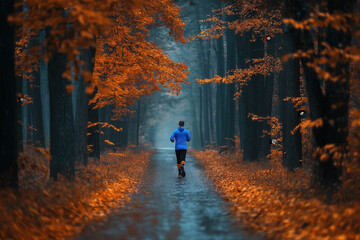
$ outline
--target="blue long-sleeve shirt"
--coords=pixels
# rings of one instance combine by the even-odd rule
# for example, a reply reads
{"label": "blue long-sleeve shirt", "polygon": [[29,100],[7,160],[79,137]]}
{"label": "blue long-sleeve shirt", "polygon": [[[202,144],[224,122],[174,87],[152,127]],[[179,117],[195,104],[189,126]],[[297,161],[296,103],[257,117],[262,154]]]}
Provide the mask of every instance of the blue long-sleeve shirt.
{"label": "blue long-sleeve shirt", "polygon": [[176,150],[184,149],[187,150],[187,141],[188,143],[191,139],[189,131],[187,130],[183,127],[179,127],[179,128],[175,130],[172,134],[170,138],[170,141],[173,142],[176,140],[175,147]]}

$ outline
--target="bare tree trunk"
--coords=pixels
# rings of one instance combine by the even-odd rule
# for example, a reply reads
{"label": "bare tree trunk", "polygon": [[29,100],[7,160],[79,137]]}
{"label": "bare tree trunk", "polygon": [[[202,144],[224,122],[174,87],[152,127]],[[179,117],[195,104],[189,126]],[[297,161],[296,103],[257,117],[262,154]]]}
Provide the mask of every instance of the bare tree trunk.
{"label": "bare tree trunk", "polygon": [[212,144],[215,140],[214,133],[214,128],[213,111],[212,94],[212,88],[210,84],[208,87],[208,98],[207,100],[209,108],[209,125],[210,141]]}
{"label": "bare tree trunk", "polygon": [[15,71],[15,61],[14,57],[15,47],[15,29],[7,23],[7,18],[9,15],[14,13],[14,1],[10,0],[2,0],[0,3],[0,104],[0,173],[0,188],[18,188],[18,170],[17,157],[18,151],[17,118],[17,103]]}
{"label": "bare tree trunk", "polygon": [[[238,34],[236,37],[237,47],[237,68],[242,69],[246,68],[247,64],[246,65],[245,59],[246,59],[250,58],[249,53],[249,49],[248,44],[250,40],[249,34],[245,33],[241,38]],[[246,131],[247,131],[245,122],[247,117],[245,104],[247,100],[245,91],[242,91],[242,93],[238,100],[239,112],[238,111],[239,116],[239,120],[240,142],[240,150],[244,150],[245,141],[247,141],[246,138]]]}
{"label": "bare tree trunk", "polygon": [[[217,86],[216,99],[216,141],[218,146],[222,146],[224,143],[223,127],[223,123],[222,125],[224,111],[223,107],[223,103],[225,86],[222,84],[218,84]],[[223,37],[221,37],[215,41],[217,41],[217,75],[221,76],[222,78],[225,74],[224,53],[224,42]]]}
{"label": "bare tree trunk", "polygon": [[200,113],[199,119],[200,125],[199,123],[200,135],[200,143],[201,147],[204,147],[203,129],[203,98],[202,89],[203,88],[199,87],[199,92],[200,106],[199,115]]}
{"label": "bare tree trunk", "polygon": [[[235,102],[234,98],[235,90],[235,82],[226,86],[227,91],[226,92],[226,120],[223,124],[225,137],[229,139],[234,137],[235,133]],[[236,69],[236,41],[235,32],[232,30],[227,30],[226,34],[227,48],[226,47],[227,53],[227,64],[226,68],[227,72]],[[228,147],[234,147],[234,142],[230,140],[226,140]],[[233,17],[228,17],[230,21],[234,20]]]}
{"label": "bare tree trunk", "polygon": [[62,75],[66,68],[66,63],[67,59],[65,54],[54,52],[48,64],[49,76],[50,104],[50,132],[51,136],[50,141],[50,151],[52,158],[50,164],[50,175],[52,179],[56,181],[60,173],[68,179],[73,179],[75,174],[75,146],[74,141],[75,137],[74,132],[74,123],[73,116],[71,95],[66,92],[66,87],[69,83],[68,79],[63,78]]}
{"label": "bare tree trunk", "polygon": [[[40,92],[41,96],[42,114],[44,133],[44,142],[46,147],[49,147],[50,141],[50,102],[49,91],[48,70],[48,64],[44,60],[40,60],[39,64],[40,80]],[[39,37],[40,37],[39,41],[42,42],[46,39],[46,33],[45,29],[41,29],[39,33]]]}
{"label": "bare tree trunk", "polygon": [[45,147],[44,132],[43,118],[42,107],[41,99],[40,86],[40,71],[34,71],[33,73],[32,71],[33,81],[30,85],[29,94],[33,101],[34,102],[29,105],[30,114],[31,118],[32,119],[31,124],[35,129],[32,133],[32,135],[33,143],[41,147]]}
{"label": "bare tree trunk", "polygon": [[[280,114],[280,122],[282,123],[283,143],[283,165],[287,167],[290,170],[294,170],[300,162],[302,158],[302,151],[301,134],[299,130],[293,134],[291,132],[300,122],[300,116],[296,110],[294,105],[291,100],[285,101],[283,100],[288,97],[296,98],[300,97],[300,67],[298,59],[290,59],[283,64],[283,69],[279,76],[279,82]],[[283,42],[282,47],[283,51],[283,55],[295,52],[295,47],[289,35],[289,31],[286,28],[283,35]]]}
{"label": "bare tree trunk", "polygon": [[[88,136],[87,137],[88,129],[88,109],[89,97],[86,92],[86,88],[88,85],[84,80],[83,76],[79,76],[80,78],[78,84],[76,99],[75,125],[77,141],[77,145],[76,149],[77,153],[78,161],[85,165],[87,164],[88,160],[87,146],[87,142]],[[92,49],[87,49],[82,51],[81,58],[84,62],[85,60],[85,65],[82,71],[86,71],[92,73],[94,68],[95,48],[90,48]]]}
{"label": "bare tree trunk", "polygon": [[[274,79],[274,73],[272,73],[268,76],[263,76],[263,83],[261,84],[259,96],[264,96],[258,98],[260,102],[257,106],[260,108],[259,111],[260,115],[265,117],[269,116],[270,118],[272,111],[272,101],[273,97]],[[269,143],[269,137],[264,137],[264,131],[270,132],[270,125],[265,121],[262,122],[260,122],[261,128],[259,132],[261,149],[259,159],[264,161],[269,154],[270,154],[271,146]],[[270,55],[274,57],[275,51],[274,44],[277,39],[273,39],[270,41],[266,41],[264,44],[264,56]]]}
{"label": "bare tree trunk", "polygon": [[[193,146],[196,148],[201,146],[200,139],[200,132],[201,130],[199,128],[195,104],[191,104],[191,110],[193,118],[192,120],[193,124],[193,135],[195,135],[191,138],[193,138],[192,143],[193,141]],[[191,98],[193,102],[196,102],[193,91],[193,87],[191,85]]]}
{"label": "bare tree trunk", "polygon": [[209,123],[209,119],[208,94],[208,87],[207,85],[203,85],[202,87],[203,97],[202,104],[203,102],[203,129],[204,145],[206,146],[210,144],[210,137],[209,130],[210,132]]}
{"label": "bare tree trunk", "polygon": [[137,116],[136,131],[136,144],[139,148],[139,136],[140,124],[141,108],[141,99],[138,100],[137,112]]}
{"label": "bare tree trunk", "polygon": [[[271,115],[272,95],[273,89],[273,77],[265,77],[261,75],[254,75],[252,78],[244,89],[245,111],[245,127],[244,160],[253,161],[264,160],[270,151],[269,138],[263,138],[264,132],[269,130],[269,126],[267,122],[252,121],[249,117],[249,113],[264,117]],[[257,42],[251,43],[249,49],[252,51],[248,54],[250,58],[261,58],[264,54],[264,43],[258,40]]]}

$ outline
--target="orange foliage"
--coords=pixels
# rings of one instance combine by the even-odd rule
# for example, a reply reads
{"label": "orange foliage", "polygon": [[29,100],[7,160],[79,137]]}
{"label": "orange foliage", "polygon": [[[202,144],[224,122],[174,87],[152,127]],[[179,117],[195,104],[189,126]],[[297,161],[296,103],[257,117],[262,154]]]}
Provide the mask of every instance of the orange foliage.
{"label": "orange foliage", "polygon": [[283,151],[282,140],[283,142],[282,131],[282,125],[276,117],[261,117],[256,115],[250,112],[248,117],[253,121],[266,122],[270,127],[270,131],[263,130],[263,136],[261,137],[270,136],[272,140],[276,140],[276,144],[272,145],[270,154],[267,157],[272,163],[280,166],[282,163]]}
{"label": "orange foliage", "polygon": [[256,75],[270,76],[273,72],[280,72],[282,68],[281,62],[279,58],[275,58],[269,55],[263,58],[248,60],[247,62],[253,64],[246,68],[240,69],[230,70],[226,76],[222,77],[217,75],[210,79],[205,79],[203,80],[197,79],[198,82],[202,84],[207,83],[222,83],[229,84],[237,82],[238,86],[237,92],[235,94],[236,98],[241,96],[242,88],[247,85],[248,82],[251,81],[252,77]]}
{"label": "orange foliage", "polygon": [[[102,36],[98,40],[94,79],[92,86],[97,89],[97,93],[90,103],[96,103],[96,107],[103,107],[106,105],[111,105],[115,106],[115,118],[118,118],[129,110],[127,106],[132,104],[143,95],[148,95],[163,88],[167,88],[171,93],[179,93],[181,88],[180,84],[185,82],[187,75],[187,66],[182,63],[176,63],[169,59],[168,55],[161,50],[153,43],[146,40],[149,33],[151,24],[154,24],[156,20],[156,12],[162,12],[166,6],[160,5],[155,9],[141,8],[130,18],[120,8],[115,16],[115,24]],[[174,29],[170,29],[170,34],[174,35],[175,40],[185,41],[182,32],[183,25],[181,21],[175,23]],[[163,15],[166,21],[175,21],[171,17],[179,18],[178,9],[174,5],[170,5],[171,8],[166,7],[167,10],[173,10]],[[169,4],[169,1],[163,1],[163,4]],[[174,23],[165,22],[166,26]]]}
{"label": "orange foliage", "polygon": [[37,61],[39,57],[39,53],[35,52],[31,52],[29,45],[30,41],[33,41],[38,38],[33,30],[29,30],[25,31],[21,28],[17,31],[17,35],[19,39],[16,43],[15,54],[15,63],[16,75],[31,82],[33,81],[33,77],[32,73],[39,71],[39,65]]}
{"label": "orange foliage", "polygon": [[95,47],[96,37],[100,35],[111,22],[110,14],[112,10],[112,5],[117,2],[114,0],[106,0],[102,1],[90,0],[63,1],[59,0],[27,0],[18,4],[20,7],[23,3],[22,9],[24,10],[9,18],[9,20],[19,25],[23,26],[24,32],[32,31],[37,32],[46,29],[48,33],[45,40],[39,45],[26,50],[28,56],[34,53],[41,54],[47,62],[51,57],[52,52],[56,51],[67,54],[68,62],[68,72],[71,69],[70,64],[72,61],[74,65],[73,70],[79,73],[81,62],[79,58],[81,48],[86,48]]}
{"label": "orange foliage", "polygon": [[[10,17],[10,21],[22,27],[22,32],[17,51],[18,61],[20,65],[24,62],[31,64],[38,61],[41,57],[48,62],[54,52],[66,53],[67,59],[67,69],[62,76],[71,80],[82,75],[87,83],[91,83],[91,87],[98,90],[96,96],[89,104],[96,102],[96,107],[102,107],[109,104],[115,104],[117,117],[128,111],[127,106],[132,103],[142,95],[150,93],[163,87],[174,93],[180,93],[180,83],[185,82],[187,66],[181,63],[175,63],[153,43],[146,40],[152,25],[163,23],[169,30],[169,34],[177,41],[185,43],[184,30],[185,25],[180,18],[180,8],[170,0],[147,1],[141,0],[77,0],[73,1],[51,0],[27,0],[18,4],[23,7],[23,11]],[[92,74],[83,70],[86,63],[80,56],[84,49],[97,48],[94,79]],[[36,34],[46,29],[46,37],[43,41],[39,41],[37,46],[25,47],[30,38],[35,38]],[[73,86],[68,85],[66,89],[69,93],[73,90]],[[87,93],[92,93],[91,88],[87,88]],[[17,67],[20,72],[25,68]],[[36,59],[28,59],[31,55]],[[30,67],[25,72],[31,72]]]}
{"label": "orange foliage", "polygon": [[[281,22],[281,13],[280,9],[268,9],[264,1],[258,0],[248,0],[244,1],[236,1],[232,4],[221,9],[212,11],[217,15],[204,21],[207,22],[212,22],[214,26],[200,33],[197,37],[203,38],[205,39],[218,38],[223,35],[225,29],[234,29],[236,34],[242,35],[247,32],[252,34],[252,41],[261,40],[266,42],[266,37],[272,38],[277,34],[282,33]],[[217,75],[210,79],[198,80],[201,83],[222,83],[229,84],[238,82],[238,88],[235,94],[236,98],[240,96],[243,87],[251,80],[254,75],[259,75],[268,76],[275,72],[281,71],[282,65],[280,58],[276,58],[270,55],[267,55],[263,58],[248,60],[247,63],[251,65],[241,69],[229,70],[225,76],[223,77]],[[235,20],[229,21],[222,20],[223,15],[231,16]]]}
{"label": "orange foliage", "polygon": [[123,206],[125,202],[130,200],[129,194],[137,191],[137,187],[149,163],[149,153],[140,152],[136,153],[129,151],[118,153],[109,153],[101,157],[101,161],[90,161],[87,166],[78,166],[76,177],[74,181],[70,182],[62,178],[55,183],[49,181],[49,166],[48,151],[43,149],[28,150],[21,156],[19,164],[20,168],[19,178],[20,188],[18,192],[3,189],[0,193],[0,239],[69,239],[83,230],[87,223],[103,218],[111,209]]}
{"label": "orange foliage", "polygon": [[[360,61],[360,49],[357,45],[351,46],[344,46],[341,44],[335,47],[330,45],[325,41],[318,43],[318,39],[314,37],[314,49],[300,50],[292,54],[285,56],[285,61],[289,58],[301,58],[309,60],[306,65],[313,69],[316,73],[319,79],[323,80],[322,86],[322,93],[328,98],[332,94],[327,92],[326,85],[330,82],[346,82],[347,74],[347,70],[343,68],[348,64],[352,67],[351,71],[358,69]],[[351,31],[355,37],[360,37],[360,31],[357,30],[360,24],[360,15],[356,12],[350,14],[338,12],[334,13],[322,12],[316,10],[306,19],[299,22],[292,19],[285,19],[282,21],[286,24],[291,25],[298,29],[305,30],[313,30],[318,31],[327,28],[331,28],[346,33]],[[317,119],[313,121],[307,120],[302,122],[297,128],[305,129],[307,128],[318,127],[324,124],[324,121],[328,121],[331,126],[334,120],[322,119]],[[350,83],[352,90],[351,94],[355,96],[358,95],[358,91],[353,88],[357,86],[356,79],[350,79]],[[329,69],[335,69],[338,68],[343,69],[336,74],[334,71],[329,72]],[[349,78],[353,77],[351,73]],[[340,106],[331,106],[335,108]],[[320,149],[322,152],[324,149]],[[320,36],[325,37],[320,34]]]}
{"label": "orange foliage", "polygon": [[[281,9],[269,9],[264,5],[266,5],[263,0],[248,0],[244,1],[234,1],[233,4],[227,6],[222,9],[213,10],[215,16],[203,21],[213,23],[212,27],[202,32],[197,36],[205,39],[218,38],[223,35],[225,29],[234,29],[236,34],[242,35],[246,32],[251,32],[254,40],[257,38],[263,39],[267,36],[272,37],[278,33],[282,33],[281,22]],[[222,16],[231,16],[235,19],[232,21],[226,21],[222,20]]]}
{"label": "orange foliage", "polygon": [[231,155],[221,155],[213,150],[208,150],[203,152],[196,152],[195,155],[204,167],[208,176],[214,183],[217,189],[232,205],[232,209],[239,219],[249,228],[258,230],[265,233],[267,238],[274,239],[360,239],[360,216],[357,214],[360,210],[359,198],[351,203],[327,204],[321,200],[323,198],[310,189],[310,173],[300,170],[294,173],[289,172],[280,165],[274,165],[255,163],[240,162]]}

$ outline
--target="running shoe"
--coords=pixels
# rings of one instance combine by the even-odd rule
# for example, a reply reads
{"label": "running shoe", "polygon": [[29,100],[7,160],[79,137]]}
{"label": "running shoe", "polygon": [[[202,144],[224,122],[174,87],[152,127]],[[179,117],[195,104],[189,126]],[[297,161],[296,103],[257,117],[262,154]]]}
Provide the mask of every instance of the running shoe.
{"label": "running shoe", "polygon": [[185,177],[186,175],[186,173],[183,166],[182,165],[181,170],[182,174],[181,172],[182,177]]}

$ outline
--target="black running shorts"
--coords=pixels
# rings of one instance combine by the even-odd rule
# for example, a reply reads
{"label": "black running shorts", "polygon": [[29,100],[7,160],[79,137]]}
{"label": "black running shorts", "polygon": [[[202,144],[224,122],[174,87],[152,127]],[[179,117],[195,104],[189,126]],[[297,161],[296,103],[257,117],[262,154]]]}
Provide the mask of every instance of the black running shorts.
{"label": "black running shorts", "polygon": [[181,149],[179,150],[175,150],[176,155],[177,159],[177,164],[181,164],[182,161],[185,161],[186,154],[187,150],[185,149]]}

